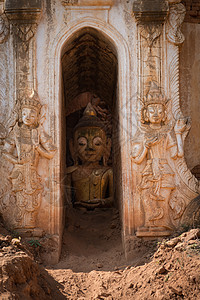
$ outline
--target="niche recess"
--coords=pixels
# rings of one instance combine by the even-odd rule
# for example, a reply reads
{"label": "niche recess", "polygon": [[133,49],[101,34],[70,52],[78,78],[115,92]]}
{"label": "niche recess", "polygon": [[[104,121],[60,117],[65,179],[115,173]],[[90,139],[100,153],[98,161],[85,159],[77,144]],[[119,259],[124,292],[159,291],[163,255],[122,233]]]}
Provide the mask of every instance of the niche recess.
{"label": "niche recess", "polygon": [[[118,67],[117,60],[117,54],[114,46],[107,37],[97,30],[91,27],[87,27],[76,32],[70,40],[68,40],[63,49],[61,61],[62,67],[63,101],[65,120],[63,118],[63,157],[65,157],[65,166],[62,168],[64,173],[64,167],[68,167],[73,164],[69,149],[69,141],[73,135],[73,129],[81,117],[86,106],[90,102],[99,109],[98,115],[101,119],[105,118],[108,126],[108,132],[112,139],[112,151],[109,164],[113,166],[114,175],[114,185],[115,195],[117,194],[116,190],[118,178],[118,172],[120,172],[120,155],[118,141],[118,121],[117,76]],[[115,207],[118,201],[115,196]],[[64,207],[68,206],[68,202]]]}

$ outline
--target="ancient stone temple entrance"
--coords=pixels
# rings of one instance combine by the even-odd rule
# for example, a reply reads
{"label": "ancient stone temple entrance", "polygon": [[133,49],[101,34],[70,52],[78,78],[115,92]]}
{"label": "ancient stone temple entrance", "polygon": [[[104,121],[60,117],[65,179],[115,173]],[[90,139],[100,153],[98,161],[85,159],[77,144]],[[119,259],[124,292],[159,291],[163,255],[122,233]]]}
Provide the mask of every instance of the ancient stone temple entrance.
{"label": "ancient stone temple entrance", "polygon": [[[191,127],[189,105],[186,103],[193,103],[195,119],[199,121],[195,101],[188,91],[181,88],[181,77],[186,75],[180,67],[180,50],[185,39],[180,29],[185,13],[184,5],[175,0],[140,1],[90,0],[61,0],[47,1],[35,0],[29,1],[1,0],[0,5],[1,14],[0,51],[1,86],[0,101],[1,113],[0,126],[0,169],[1,177],[0,210],[6,225],[27,237],[40,240],[45,250],[43,257],[48,262],[55,263],[59,260],[64,226],[75,236],[75,228],[82,228],[85,236],[94,234],[99,242],[97,232],[103,232],[106,239],[106,228],[116,228],[120,222],[113,224],[111,220],[117,220],[119,211],[122,227],[121,233],[126,257],[134,255],[133,249],[138,240],[168,236],[181,226],[187,208],[200,191],[199,181],[191,173],[190,169],[200,164],[191,142],[188,149],[184,150],[184,142]],[[189,158],[193,158],[189,168],[187,164]],[[192,85],[196,88],[195,80],[191,79]],[[189,33],[185,26],[186,40]],[[194,129],[195,143],[197,134]],[[199,141],[194,148],[198,149]],[[89,230],[83,229],[87,225]]]}
{"label": "ancient stone temple entrance", "polygon": [[[62,136],[63,143],[62,147],[63,151],[63,181],[65,186],[64,195],[65,225],[69,230],[73,231],[73,226],[85,227],[86,235],[92,235],[92,232],[87,228],[95,227],[95,235],[105,230],[106,222],[108,227],[117,225],[111,225],[113,212],[116,217],[119,204],[116,195],[116,189],[120,168],[120,159],[117,124],[118,117],[117,100],[117,54],[115,48],[107,38],[97,30],[91,27],[87,27],[77,31],[64,47],[62,55],[63,103],[64,124]],[[105,228],[102,228],[102,223]]]}

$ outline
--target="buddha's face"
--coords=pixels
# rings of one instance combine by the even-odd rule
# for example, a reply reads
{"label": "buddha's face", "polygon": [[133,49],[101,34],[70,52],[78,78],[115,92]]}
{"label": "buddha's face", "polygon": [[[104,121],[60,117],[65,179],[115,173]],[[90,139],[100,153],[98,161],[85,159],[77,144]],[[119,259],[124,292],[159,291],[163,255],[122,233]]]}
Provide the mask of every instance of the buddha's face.
{"label": "buddha's face", "polygon": [[105,150],[106,144],[106,135],[104,131],[100,128],[92,127],[84,127],[76,130],[74,137],[74,142],[75,148],[79,157],[83,164],[86,163],[90,163],[99,162],[101,159]]}
{"label": "buddha's face", "polygon": [[164,120],[165,114],[165,110],[163,105],[161,104],[151,104],[147,106],[147,110],[146,115],[148,119],[151,124],[159,124]]}
{"label": "buddha's face", "polygon": [[22,111],[22,120],[25,125],[30,126],[37,125],[38,115],[37,111],[35,109],[31,108],[23,108]]}

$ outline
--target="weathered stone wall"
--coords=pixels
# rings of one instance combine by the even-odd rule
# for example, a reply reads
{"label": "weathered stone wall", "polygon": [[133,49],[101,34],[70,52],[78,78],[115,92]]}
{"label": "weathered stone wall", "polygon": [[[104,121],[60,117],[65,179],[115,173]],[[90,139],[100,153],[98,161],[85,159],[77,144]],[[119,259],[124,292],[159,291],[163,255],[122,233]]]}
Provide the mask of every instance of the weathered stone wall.
{"label": "weathered stone wall", "polygon": [[184,0],[181,2],[185,5],[186,9],[186,13],[185,22],[194,23],[200,23],[200,1],[198,0]]}
{"label": "weathered stone wall", "polygon": [[180,92],[181,106],[184,114],[190,116],[192,121],[192,125],[187,139],[185,145],[185,154],[186,160],[188,167],[192,170],[195,166],[200,164],[200,122],[199,118],[200,110],[200,50],[199,52],[200,46],[200,24],[193,24],[184,22],[182,29],[185,36],[185,41],[182,46],[180,54]]}

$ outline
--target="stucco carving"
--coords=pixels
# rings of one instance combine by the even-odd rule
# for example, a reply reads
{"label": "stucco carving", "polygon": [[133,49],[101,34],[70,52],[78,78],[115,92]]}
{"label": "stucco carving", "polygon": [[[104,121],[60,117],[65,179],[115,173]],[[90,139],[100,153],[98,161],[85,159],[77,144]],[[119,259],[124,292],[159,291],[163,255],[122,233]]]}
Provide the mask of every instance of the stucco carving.
{"label": "stucco carving", "polygon": [[100,6],[107,5],[105,6],[109,5],[109,6],[113,4],[114,0],[61,0],[62,4],[65,6],[74,6],[72,5],[77,6]]}
{"label": "stucco carving", "polygon": [[[152,18],[151,2],[145,1],[141,4],[146,4],[145,9],[141,11],[142,7],[140,2],[135,2],[134,11],[136,17],[138,30],[138,61],[139,65],[138,72],[139,81],[138,88],[138,123],[137,130],[132,145],[132,154],[133,168],[135,173],[134,186],[137,186],[135,194],[134,208],[136,212],[135,223],[135,227],[137,236],[162,236],[171,234],[174,228],[178,227],[181,221],[181,217],[190,201],[199,193],[199,182],[191,173],[187,166],[184,156],[184,142],[191,126],[190,118],[184,117],[181,111],[180,104],[179,81],[179,45],[185,40],[180,30],[185,14],[185,9],[179,0],[170,0],[168,14],[165,8],[165,12],[168,16],[166,24],[163,24],[164,18],[159,18],[159,9],[161,13],[163,10],[155,5],[154,9],[157,14],[158,18]],[[166,28],[167,42],[165,38],[164,28]],[[167,101],[166,96],[171,100]]]}
{"label": "stucco carving", "polygon": [[4,1],[0,1],[0,44],[4,42],[7,38],[9,34],[9,23],[7,18],[4,12]]}
{"label": "stucco carving", "polygon": [[30,229],[40,232],[36,229],[37,225],[37,214],[41,203],[41,199],[43,191],[43,185],[40,177],[37,172],[37,168],[39,161],[39,156],[40,156],[50,159],[55,155],[56,148],[52,143],[50,136],[44,131],[42,124],[44,120],[44,115],[41,114],[41,105],[37,93],[34,92],[29,96],[24,97],[21,102],[21,108],[19,112],[19,119],[7,138],[5,139],[4,146],[2,153],[3,157],[14,165],[14,167],[10,175],[10,179],[12,184],[12,188],[13,196],[16,200],[13,210],[14,212],[13,227],[19,231]]}
{"label": "stucco carving", "polygon": [[[140,164],[144,161],[146,162],[141,174],[141,181],[138,188],[138,192],[140,195],[141,203],[144,215],[144,222],[142,226],[137,229],[137,236],[161,236],[169,235],[173,229],[173,222],[170,215],[176,220],[180,218],[185,208],[185,201],[175,196],[176,192],[177,183],[175,179],[175,172],[171,166],[170,159],[175,160],[184,156],[183,146],[185,137],[190,127],[187,118],[183,118],[177,119],[175,123],[172,122],[169,111],[167,107],[170,103],[166,98],[159,87],[153,82],[142,104],[141,119],[142,126],[138,130],[132,145],[132,159],[136,164]],[[172,211],[170,213],[170,207]]]}
{"label": "stucco carving", "polygon": [[22,50],[27,51],[30,43],[30,40],[33,38],[37,28],[37,24],[27,24],[21,23],[23,24],[16,23],[12,28],[13,33],[14,33],[16,38],[18,38],[18,42],[20,42],[22,47]]}
{"label": "stucco carving", "polygon": [[146,24],[146,25],[139,26],[139,31],[141,36],[147,41],[149,49],[150,48],[152,48],[154,41],[161,35],[162,31],[162,25],[154,25],[154,26]]}
{"label": "stucco carving", "polygon": [[[8,97],[7,94],[9,90],[9,83],[7,79],[9,75],[8,65],[9,53],[10,52],[5,53],[1,48],[0,53],[0,97],[0,104],[1,108],[0,121],[1,126],[0,133],[0,137],[1,139],[4,135],[6,131],[6,130],[2,128],[6,126],[5,125],[4,123],[7,117],[7,116],[10,112],[9,111],[9,106],[10,108],[11,104],[5,103],[5,99]],[[6,42],[3,46],[2,44],[2,48],[7,48],[7,44]]]}
{"label": "stucco carving", "polygon": [[9,24],[7,19],[4,13],[0,13],[0,44],[4,42],[7,38],[9,34]]}
{"label": "stucco carving", "polygon": [[139,39],[139,49],[140,57],[139,62],[141,66],[140,69],[141,81],[139,94],[144,95],[150,87],[150,83],[153,81],[160,83],[161,57],[160,46],[161,48],[161,36],[163,27],[162,24],[144,24],[142,25],[138,25]]}
{"label": "stucco carving", "polygon": [[183,34],[181,31],[181,26],[184,20],[186,12],[185,6],[179,1],[173,0],[175,1],[169,1],[170,7],[168,19],[167,34],[167,38],[168,40],[176,45],[179,45],[183,43],[185,39]]}
{"label": "stucco carving", "polygon": [[19,102],[22,97],[26,94],[27,90],[30,92],[37,89],[36,84],[36,73],[35,60],[36,58],[35,53],[36,47],[34,38],[41,13],[41,1],[34,1],[28,2],[26,1],[22,2],[7,0],[5,3],[5,11],[6,15],[10,22],[11,33],[13,38],[12,41],[14,50],[15,70],[15,84],[16,88],[15,97],[16,102]]}
{"label": "stucco carving", "polygon": [[[182,119],[184,119],[184,117],[180,107],[180,102],[179,81],[179,51],[178,46],[175,46],[174,52],[171,58],[169,65],[169,80],[170,94],[170,98],[172,102],[172,114],[175,120]],[[186,163],[185,160],[184,156],[182,156],[177,159],[174,163],[178,173],[181,179],[185,184],[187,186],[193,191],[197,193],[199,193],[200,189],[198,180],[192,174],[188,168]],[[189,130],[184,132],[183,137],[183,141],[184,141],[187,135]],[[188,117],[188,130],[191,122],[191,121]]]}
{"label": "stucco carving", "polygon": [[36,23],[31,24],[25,22],[23,23],[17,23],[13,22],[12,27],[12,31],[14,38],[14,46],[16,58],[16,76],[17,96],[17,100],[24,96],[27,90],[31,91],[35,86],[34,78],[35,74],[34,75],[35,69],[34,67],[35,63],[35,56],[31,55],[35,50],[35,41],[34,37],[37,27]]}

